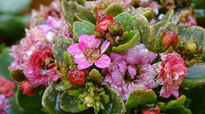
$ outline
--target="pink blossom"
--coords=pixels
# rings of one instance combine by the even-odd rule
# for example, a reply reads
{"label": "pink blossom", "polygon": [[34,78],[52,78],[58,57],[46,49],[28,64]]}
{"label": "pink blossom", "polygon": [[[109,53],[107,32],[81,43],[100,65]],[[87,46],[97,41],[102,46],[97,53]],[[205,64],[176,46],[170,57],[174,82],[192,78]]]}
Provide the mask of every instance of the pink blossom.
{"label": "pink blossom", "polygon": [[2,114],[6,114],[6,112],[3,112],[9,109],[10,107],[9,103],[8,105],[9,100],[7,99],[5,95],[1,94],[0,95],[0,113]]}
{"label": "pink blossom", "polygon": [[110,63],[110,59],[107,55],[103,54],[109,46],[110,44],[111,43],[106,40],[101,46],[99,50],[98,48],[101,42],[101,39],[97,38],[95,38],[95,35],[81,35],[79,38],[79,43],[72,44],[72,45],[68,47],[67,51],[71,54],[74,55],[74,61],[77,65],[78,63],[78,69],[84,69],[88,68],[94,64],[98,67],[100,68],[104,68],[109,67]]}
{"label": "pink blossom", "polygon": [[26,61],[25,65],[26,69],[24,69],[24,73],[26,77],[34,87],[36,87],[42,85],[47,86],[49,82],[58,80],[61,77],[57,74],[56,69],[57,71],[57,66],[55,65],[54,60],[51,49],[51,45],[47,44],[49,45],[43,46],[42,46],[31,55],[28,61]]}
{"label": "pink blossom", "polygon": [[6,97],[15,96],[15,92],[11,90],[14,88],[14,85],[15,87],[14,83],[13,83],[9,81],[5,78],[2,76],[0,76],[0,94],[2,94],[6,96]]}
{"label": "pink blossom", "polygon": [[[106,75],[104,79],[103,84],[107,85],[114,88],[120,93],[122,94],[125,100],[127,100],[129,96],[130,93],[135,89],[151,89],[156,87],[155,78],[157,74],[157,73],[150,64],[152,62],[156,59],[157,55],[151,52],[149,52],[143,44],[139,44],[133,48],[127,50],[127,51],[120,53],[114,53],[112,52],[110,56],[111,60],[111,63],[109,68],[103,69],[103,73],[107,74]],[[130,80],[126,80],[125,77],[127,76],[131,78]],[[129,74],[126,74],[127,70]]]}
{"label": "pink blossom", "polygon": [[179,93],[178,90],[180,86],[183,81],[184,75],[185,77],[188,73],[188,72],[185,61],[181,57],[180,55],[175,52],[173,53],[164,53],[160,54],[162,62],[162,68],[160,73],[158,77],[157,78],[157,82],[159,85],[163,85],[162,89],[161,87],[160,96],[167,98],[172,94],[177,98],[179,97]]}

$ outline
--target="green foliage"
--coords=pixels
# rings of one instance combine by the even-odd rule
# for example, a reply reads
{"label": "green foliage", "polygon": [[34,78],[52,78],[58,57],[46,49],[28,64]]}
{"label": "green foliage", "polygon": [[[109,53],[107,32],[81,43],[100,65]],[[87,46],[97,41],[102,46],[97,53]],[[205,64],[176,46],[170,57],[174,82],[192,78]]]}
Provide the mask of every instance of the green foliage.
{"label": "green foliage", "polygon": [[115,23],[116,22],[120,22],[123,26],[123,30],[126,31],[134,30],[135,28],[134,18],[128,13],[126,12],[124,12],[120,14],[115,17],[114,18]]}
{"label": "green foliage", "polygon": [[129,48],[131,48],[135,43],[136,45],[136,43],[138,40],[139,35],[138,37],[139,33],[138,30],[130,30],[128,33],[128,34],[125,39],[120,45],[116,47],[112,47],[112,51],[117,52],[122,52],[128,49]]}
{"label": "green foliage", "polygon": [[95,30],[95,28],[93,24],[87,21],[83,21],[83,22],[76,21],[73,25],[73,31],[74,41],[77,42],[80,35],[86,34],[91,35],[93,35]]}
{"label": "green foliage", "polygon": [[92,69],[90,72],[88,77],[87,77],[89,81],[90,81],[97,84],[101,84],[103,80],[103,77],[97,69]]}
{"label": "green foliage", "polygon": [[135,108],[136,108],[140,105],[144,105],[149,103],[153,103],[156,102],[157,98],[157,96],[153,90],[135,89],[137,90],[134,90],[131,92],[129,97],[125,104],[125,105],[128,111],[129,110]]}
{"label": "green foliage", "polygon": [[103,14],[106,14],[104,15],[109,14],[110,14],[114,17],[123,12],[124,11],[125,11],[124,7],[120,4],[115,2],[111,4],[104,10]]}
{"label": "green foliage", "polygon": [[164,16],[162,20],[166,21],[167,22],[173,21],[172,20],[172,18],[174,14],[174,10],[172,9],[170,9]]}
{"label": "green foliage", "polygon": [[63,62],[63,56],[65,51],[67,51],[67,49],[69,46],[70,45],[74,43],[74,41],[70,38],[68,38],[64,36],[59,36],[54,42],[52,49],[52,52],[55,59],[59,62]]}
{"label": "green foliage", "polygon": [[61,4],[64,16],[71,31],[73,27],[73,23],[76,21],[81,20],[86,20],[94,24],[96,23],[96,19],[94,18],[92,13],[87,9],[81,5],[79,4],[74,0],[61,0]]}
{"label": "green foliage", "polygon": [[154,15],[154,11],[150,8],[148,7],[146,8],[140,7],[138,8],[133,11],[131,11],[131,13],[134,17],[136,14],[140,14],[146,17],[149,22],[153,19]]}
{"label": "green foliage", "polygon": [[126,110],[126,108],[123,100],[121,94],[119,94],[115,89],[108,87],[110,86],[105,86],[105,90],[108,95],[109,95],[110,101],[110,102],[104,104],[104,108],[106,108],[100,112],[102,112],[102,114],[125,114]]}
{"label": "green foliage", "polygon": [[20,88],[18,88],[16,94],[16,101],[19,106],[25,109],[32,110],[37,110],[42,108],[41,102],[43,91],[41,90],[37,92],[32,96],[26,95],[23,94]]}
{"label": "green foliage", "polygon": [[147,19],[143,15],[139,14],[137,14],[137,16],[136,14],[134,18],[135,20],[135,24],[138,30],[139,30],[140,38],[140,42],[146,45],[146,47],[150,50],[155,51],[156,49],[156,43],[157,41],[154,35],[154,30],[150,25]]}

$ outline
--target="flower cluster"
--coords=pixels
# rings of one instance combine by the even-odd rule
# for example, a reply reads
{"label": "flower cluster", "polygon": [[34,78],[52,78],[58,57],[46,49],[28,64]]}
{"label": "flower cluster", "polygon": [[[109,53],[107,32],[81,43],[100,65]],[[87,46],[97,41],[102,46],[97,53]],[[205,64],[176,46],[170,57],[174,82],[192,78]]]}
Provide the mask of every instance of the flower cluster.
{"label": "flower cluster", "polygon": [[[177,98],[183,96],[179,89],[188,73],[188,66],[187,61],[192,61],[191,57],[184,59],[188,55],[192,56],[196,62],[201,62],[201,58],[200,53],[204,50],[196,43],[200,42],[193,40],[203,35],[191,35],[186,31],[194,31],[195,27],[189,29],[185,28],[194,25],[194,21],[190,22],[183,22],[182,30],[177,28],[181,26],[175,25],[175,23],[170,22],[173,15],[179,15],[171,10],[162,19],[155,17],[158,15],[160,6],[157,0],[137,0],[133,1],[115,0],[79,1],[72,1],[61,0],[61,7],[58,2],[53,2],[50,7],[42,7],[40,12],[33,11],[30,28],[26,30],[26,36],[21,40],[19,45],[13,46],[10,54],[14,57],[14,61],[10,66],[11,74],[14,79],[23,78],[20,80],[16,80],[20,88],[19,92],[30,98],[34,97],[43,93],[42,107],[51,112],[58,110],[64,112],[75,113],[82,112],[92,107],[96,114],[100,111],[103,113],[116,113],[135,112],[136,110],[144,114],[153,114],[166,113],[170,105],[160,101],[173,95]],[[1,94],[2,91],[6,98],[14,94],[7,91],[14,87],[9,86],[0,90],[0,99],[5,99]],[[165,0],[164,7],[168,9],[173,6],[173,1],[168,2]],[[57,109],[51,109],[50,104],[56,104]],[[197,28],[198,32],[205,32],[201,28]],[[7,101],[3,100],[3,106],[6,107]],[[188,36],[195,37],[193,38],[188,37],[189,41],[183,39]],[[151,23],[157,20],[157,23]],[[178,19],[177,23],[182,21]],[[180,107],[186,108],[180,105]]]}

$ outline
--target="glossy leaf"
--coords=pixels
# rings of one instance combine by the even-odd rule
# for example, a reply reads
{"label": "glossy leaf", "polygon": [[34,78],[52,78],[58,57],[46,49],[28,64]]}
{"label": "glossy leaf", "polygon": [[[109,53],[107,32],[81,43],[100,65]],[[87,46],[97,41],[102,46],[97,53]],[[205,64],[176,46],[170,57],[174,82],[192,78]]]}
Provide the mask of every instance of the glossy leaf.
{"label": "glossy leaf", "polygon": [[162,20],[163,21],[160,21],[152,25],[152,26],[154,30],[154,33],[156,36],[160,28],[166,24],[167,24],[167,22]]}
{"label": "glossy leaf", "polygon": [[71,96],[67,93],[69,92],[65,92],[61,95],[60,100],[61,98],[60,107],[61,109],[66,112],[75,113],[81,112],[83,110],[79,110],[78,107],[78,99],[79,101],[78,97]]}
{"label": "glossy leaf", "polygon": [[88,79],[90,81],[94,83],[101,84],[103,80],[103,77],[97,69],[92,69],[89,74]]}
{"label": "glossy leaf", "polygon": [[181,37],[185,37],[187,39],[193,38],[197,43],[199,45],[203,47],[204,50],[205,48],[205,44],[204,46],[205,42],[205,29],[201,27],[197,26],[194,26],[187,28],[182,25],[180,25],[178,26],[179,30],[179,34]]}
{"label": "glossy leaf", "polygon": [[43,91],[36,92],[33,96],[25,95],[23,94],[20,88],[18,88],[16,94],[16,101],[18,105],[25,109],[33,110],[37,110],[42,108],[41,102]]}
{"label": "glossy leaf", "polygon": [[152,20],[154,16],[154,12],[151,8],[147,7],[147,8],[140,7],[138,8],[131,12],[131,13],[134,17],[136,14],[141,14],[146,17],[149,22]]}
{"label": "glossy leaf", "polygon": [[43,95],[42,100],[42,105],[45,110],[50,114],[67,114],[67,113],[61,110],[60,107],[60,101],[61,103],[60,97],[62,92],[59,92],[54,89],[52,85],[51,85],[47,87]]}
{"label": "glossy leaf", "polygon": [[120,14],[115,17],[114,18],[115,23],[116,22],[120,22],[123,26],[123,30],[126,31],[127,31],[135,29],[135,27],[134,18],[128,13],[126,12],[124,12]]}
{"label": "glossy leaf", "polygon": [[145,44],[148,49],[154,51],[156,50],[156,39],[154,35],[154,30],[150,25],[147,19],[143,15],[139,14],[137,14],[137,16],[136,14],[134,18],[135,20],[136,26],[139,31],[140,37],[141,38],[140,41],[141,43]]}
{"label": "glossy leaf", "polygon": [[160,107],[160,110],[165,111],[172,109],[176,109],[182,107],[183,107],[183,105],[186,100],[186,96],[183,95],[181,96],[175,100],[172,100],[165,104],[165,105]]}
{"label": "glossy leaf", "polygon": [[160,28],[158,31],[157,35],[156,33],[157,38],[160,38],[162,31],[166,30],[169,31],[175,32],[177,34],[178,33],[178,29],[177,25],[172,22],[170,22],[166,24],[161,27]]}
{"label": "glossy leaf", "polygon": [[102,113],[103,114],[125,114],[126,110],[126,108],[123,100],[121,94],[120,94],[114,89],[107,86],[105,86],[105,90],[108,95],[109,95],[110,101],[109,103],[105,104],[104,103],[104,107],[105,109],[101,111]]}
{"label": "glossy leaf", "polygon": [[124,7],[120,4],[115,2],[111,4],[104,10],[103,14],[105,15],[106,14],[110,14],[114,17],[121,13],[125,10]]}
{"label": "glossy leaf", "polygon": [[138,37],[139,33],[138,30],[133,30],[135,31],[129,31],[127,37],[126,35],[125,41],[122,42],[125,44],[120,44],[120,45],[116,47],[112,47],[112,51],[117,52],[122,52],[128,49],[129,47],[130,49],[133,45],[137,43],[138,39],[139,35]]}
{"label": "glossy leaf", "polygon": [[135,89],[137,90],[134,90],[131,92],[127,101],[125,104],[126,108],[129,109],[137,108],[139,105],[142,105],[150,103],[156,102],[157,98],[157,96],[153,90]]}
{"label": "glossy leaf", "polygon": [[164,16],[162,20],[169,22],[172,21],[172,18],[174,14],[174,10],[172,9],[170,9]]}
{"label": "glossy leaf", "polygon": [[63,57],[64,53],[67,49],[69,46],[70,45],[74,43],[74,41],[70,38],[68,38],[64,36],[61,36],[59,37],[55,40],[52,48],[52,52],[54,57],[58,62],[62,62],[63,61]]}
{"label": "glossy leaf", "polygon": [[94,24],[96,23],[96,19],[94,18],[92,13],[84,7],[76,2],[75,0],[61,0],[61,4],[64,16],[67,22],[70,29],[71,31],[72,29],[73,26],[72,26],[75,21],[79,20],[79,19],[76,18],[80,18],[80,20],[85,20],[86,20],[93,23]]}
{"label": "glossy leaf", "polygon": [[79,36],[84,34],[93,35],[95,30],[95,29],[94,25],[86,21],[81,22],[77,21],[78,22],[75,22],[73,26],[75,27],[73,27],[74,41],[77,42],[79,37]]}

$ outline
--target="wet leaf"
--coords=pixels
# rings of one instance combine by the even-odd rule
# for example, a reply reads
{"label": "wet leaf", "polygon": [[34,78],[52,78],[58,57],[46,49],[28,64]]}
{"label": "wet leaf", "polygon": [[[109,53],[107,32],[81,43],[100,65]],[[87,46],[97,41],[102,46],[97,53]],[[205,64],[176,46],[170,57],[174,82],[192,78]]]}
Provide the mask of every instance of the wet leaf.
{"label": "wet leaf", "polygon": [[89,22],[85,21],[82,22],[76,21],[73,26],[74,40],[76,43],[78,40],[79,36],[84,34],[93,35],[95,30],[95,28],[93,24]]}
{"label": "wet leaf", "polygon": [[177,25],[172,22],[170,22],[166,24],[161,27],[160,28],[157,33],[157,35],[156,35],[158,39],[160,38],[162,31],[166,30],[169,31],[175,32],[177,34],[178,33],[178,29]]}
{"label": "wet leaf", "polygon": [[127,101],[125,104],[126,108],[129,109],[137,108],[139,105],[142,105],[150,103],[156,102],[157,98],[157,96],[153,90],[135,89],[137,90],[134,90],[131,92]]}
{"label": "wet leaf", "polygon": [[53,85],[51,85],[47,87],[43,95],[42,100],[42,105],[45,110],[50,114],[67,114],[67,113],[61,110],[60,107],[60,101],[61,103],[60,97],[62,93],[63,92],[60,92],[56,91],[53,87]]}
{"label": "wet leaf", "polygon": [[125,114],[126,110],[126,108],[123,100],[121,94],[120,94],[114,89],[107,86],[105,86],[105,90],[108,95],[109,95],[110,101],[109,103],[105,104],[104,103],[104,107],[105,109],[101,111],[102,113],[103,114]]}
{"label": "wet leaf", "polygon": [[120,14],[115,17],[114,18],[115,23],[116,22],[120,22],[123,26],[123,30],[126,31],[133,30],[135,26],[134,19],[129,13],[125,12],[124,12]]}
{"label": "wet leaf", "polygon": [[156,36],[160,28],[166,24],[167,24],[167,22],[162,20],[163,21],[160,21],[158,22],[153,25],[152,26],[154,30],[154,33]]}
{"label": "wet leaf", "polygon": [[170,9],[164,16],[162,20],[166,21],[167,22],[173,21],[172,20],[172,18],[174,14],[174,10],[172,9]]}
{"label": "wet leaf", "polygon": [[75,113],[81,112],[83,110],[79,110],[78,105],[78,99],[79,101],[78,97],[71,96],[67,93],[69,92],[64,92],[61,96],[60,100],[61,98],[60,107],[61,109],[66,112]]}
{"label": "wet leaf", "polygon": [[203,47],[204,50],[205,48],[205,44],[204,46],[205,42],[205,29],[199,26],[194,26],[187,28],[182,25],[178,25],[179,30],[179,34],[180,36],[185,38],[189,40],[191,38],[197,42],[197,44]]}
{"label": "wet leaf", "polygon": [[71,31],[73,26],[73,24],[76,20],[76,16],[82,20],[86,20],[94,24],[96,23],[96,19],[94,18],[92,13],[84,7],[76,2],[75,0],[61,0],[61,4],[64,16],[67,22],[70,29]]}
{"label": "wet leaf", "polygon": [[18,88],[16,94],[16,101],[19,106],[25,109],[32,110],[37,110],[42,108],[41,101],[43,93],[43,91],[36,92],[33,96],[25,95],[23,94],[20,88]]}
{"label": "wet leaf", "polygon": [[181,96],[175,100],[172,100],[165,104],[164,106],[160,107],[160,110],[165,111],[173,109],[175,109],[183,107],[184,103],[186,100],[186,96],[183,95]]}
{"label": "wet leaf", "polygon": [[101,84],[102,80],[103,82],[103,77],[97,69],[92,69],[89,74],[88,79],[90,81],[94,83]]}
{"label": "wet leaf", "polygon": [[128,49],[129,48],[130,48],[135,44],[137,43],[138,39],[139,35],[138,37],[139,33],[138,30],[134,30],[132,31],[133,30],[129,31],[127,37],[126,35],[125,41],[122,42],[125,44],[120,44],[120,45],[116,47],[112,47],[112,51],[117,52],[122,52]]}
{"label": "wet leaf", "polygon": [[124,11],[125,11],[124,7],[119,3],[113,2],[115,3],[110,4],[104,11],[103,14],[110,14],[114,17],[123,12]]}
{"label": "wet leaf", "polygon": [[140,14],[146,17],[149,22],[153,19],[154,15],[154,11],[150,8],[148,7],[146,8],[140,7],[138,8],[131,12],[131,13],[134,17],[136,14]]}
{"label": "wet leaf", "polygon": [[74,41],[70,38],[68,38],[64,36],[59,36],[54,42],[52,49],[53,55],[55,59],[59,62],[62,62],[64,60],[63,57],[65,51],[67,51],[67,49],[69,46],[70,45],[74,43]]}
{"label": "wet leaf", "polygon": [[137,14],[137,16],[136,14],[134,18],[135,20],[136,26],[139,31],[140,37],[141,38],[140,41],[141,43],[145,44],[148,49],[154,51],[156,50],[156,41],[157,41],[154,35],[154,30],[150,25],[147,19],[143,15],[139,14]]}

